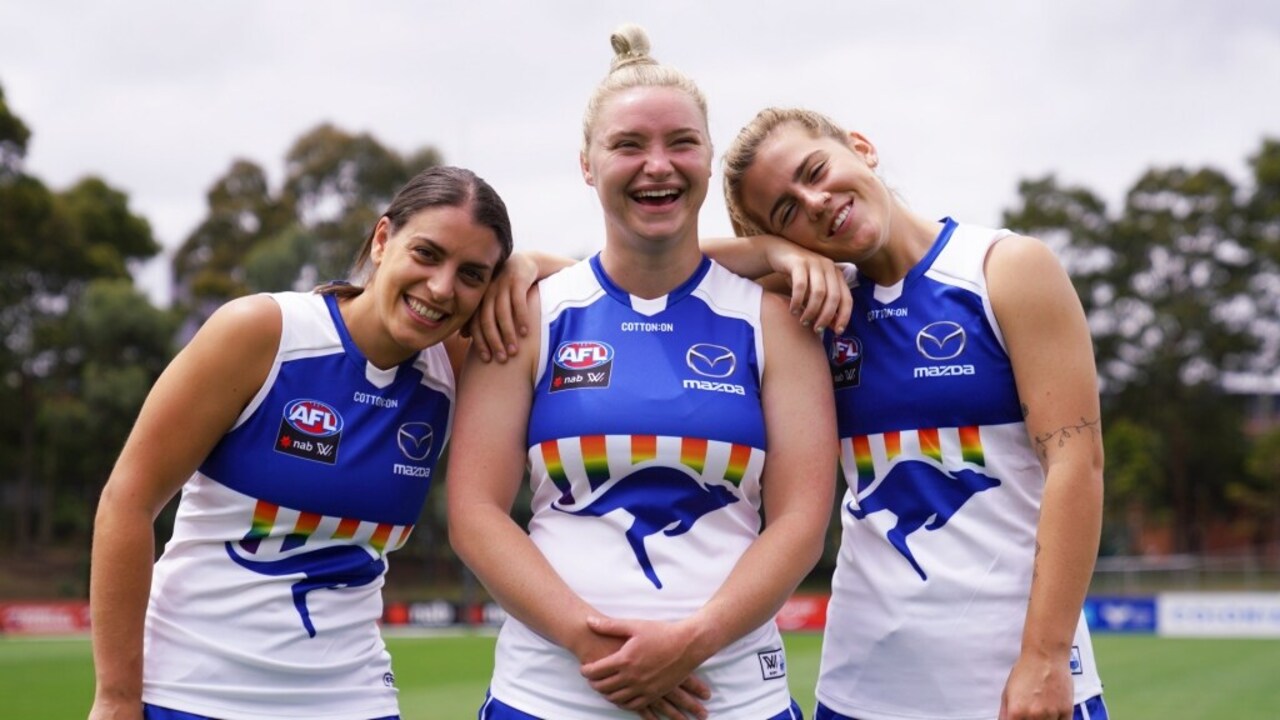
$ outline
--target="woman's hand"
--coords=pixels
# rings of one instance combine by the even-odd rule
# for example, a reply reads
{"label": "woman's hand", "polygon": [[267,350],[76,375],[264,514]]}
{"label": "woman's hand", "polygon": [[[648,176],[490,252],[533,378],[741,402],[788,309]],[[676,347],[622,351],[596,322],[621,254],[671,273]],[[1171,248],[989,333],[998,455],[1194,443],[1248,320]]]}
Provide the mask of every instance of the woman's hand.
{"label": "woman's hand", "polygon": [[518,338],[527,334],[529,325],[527,296],[529,289],[539,278],[538,264],[526,254],[516,253],[510,256],[499,273],[491,281],[482,301],[465,330],[480,358],[486,362],[496,358],[498,362],[505,363],[509,356],[517,352]]}
{"label": "woman's hand", "polygon": [[805,327],[810,327],[819,333],[829,327],[839,334],[847,326],[852,310],[852,298],[842,270],[832,260],[787,241],[777,241],[764,245],[766,259],[773,270],[784,278],[790,288],[790,309],[792,314],[798,316]]}
{"label": "woman's hand", "polygon": [[591,687],[617,706],[640,713],[643,718],[665,717],[682,720],[687,717],[704,718],[707,713],[701,702],[709,697],[708,687],[691,673],[706,659],[696,649],[696,634],[679,623],[593,617],[588,619],[588,627],[598,635],[622,643],[618,650],[605,657],[582,664],[581,671]]}

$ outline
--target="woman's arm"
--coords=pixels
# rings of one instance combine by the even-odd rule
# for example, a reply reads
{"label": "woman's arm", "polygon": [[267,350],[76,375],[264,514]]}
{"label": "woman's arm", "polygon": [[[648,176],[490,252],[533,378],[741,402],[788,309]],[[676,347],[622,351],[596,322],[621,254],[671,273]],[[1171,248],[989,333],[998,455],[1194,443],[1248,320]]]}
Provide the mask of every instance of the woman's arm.
{"label": "woman's arm", "polygon": [[679,622],[667,623],[601,619],[591,622],[596,631],[630,638],[622,651],[582,669],[596,689],[625,707],[626,697],[651,697],[674,685],[722,648],[772,619],[821,555],[833,500],[838,450],[830,374],[819,339],[793,321],[782,298],[764,294],[765,373],[762,390],[768,452],[762,482],[765,528],[739,561],[723,585],[699,611]]}
{"label": "woman's arm", "polygon": [[831,260],[778,236],[762,235],[758,236],[723,238],[703,238],[700,242],[701,250],[734,273],[755,280],[768,290],[789,297],[791,313],[800,318],[802,324],[819,332],[830,327],[840,334],[847,325],[852,309],[851,295],[842,270]]}
{"label": "woman's arm", "polygon": [[264,382],[280,340],[281,316],[277,303],[263,295],[235,300],[217,311],[164,371],[151,390],[101,495],[95,522],[92,551],[90,594],[96,687],[90,718],[141,718],[143,626],[155,553],[152,525],[156,516],[205,458]]}
{"label": "woman's arm", "polygon": [[[506,612],[582,659],[600,652],[586,625],[586,617],[595,611],[566,585],[526,534],[509,515],[523,476],[526,463],[525,440],[533,393],[532,382],[539,340],[535,332],[521,338],[518,357],[507,363],[484,363],[472,352],[462,373],[446,484],[449,537],[455,551],[502,606]],[[536,324],[539,316],[537,288],[529,293],[530,320]]]}
{"label": "woman's arm", "polygon": [[1049,717],[1072,717],[1072,682],[1069,665],[1072,643],[1098,550],[1102,513],[1103,457],[1098,388],[1091,338],[1081,303],[1064,269],[1043,242],[1016,235],[997,242],[988,255],[986,273],[992,305],[1006,341],[1029,434],[1046,474],[1035,552],[1034,569],[1020,655],[1006,685],[1000,717],[1006,720]]}

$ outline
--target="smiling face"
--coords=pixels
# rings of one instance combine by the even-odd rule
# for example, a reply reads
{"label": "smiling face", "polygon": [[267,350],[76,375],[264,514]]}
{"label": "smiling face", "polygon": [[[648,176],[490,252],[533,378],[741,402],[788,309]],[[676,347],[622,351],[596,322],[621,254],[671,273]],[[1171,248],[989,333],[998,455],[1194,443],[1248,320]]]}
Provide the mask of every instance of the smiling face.
{"label": "smiling face", "polygon": [[502,249],[494,230],[473,221],[471,207],[435,206],[416,212],[400,228],[393,228],[386,216],[380,220],[374,232],[370,256],[375,268],[367,289],[354,300],[370,303],[382,330],[364,349],[369,359],[382,368],[397,364],[423,349],[441,341],[463,326],[478,307],[502,254]]}
{"label": "smiling face", "polygon": [[786,123],[772,130],[760,145],[754,161],[742,176],[742,207],[748,217],[767,232],[778,235],[839,262],[863,262],[883,248],[887,239],[893,205],[889,192],[873,171],[878,159],[874,147],[861,135],[852,132],[846,142],[829,136],[817,136],[795,123]]}
{"label": "smiling face", "polygon": [[698,213],[706,196],[711,170],[711,150],[705,117],[695,100],[682,90],[670,87],[635,87],[617,92],[605,101],[593,125],[588,146],[580,160],[585,181],[596,189],[605,213],[609,238],[669,239],[696,236]]}

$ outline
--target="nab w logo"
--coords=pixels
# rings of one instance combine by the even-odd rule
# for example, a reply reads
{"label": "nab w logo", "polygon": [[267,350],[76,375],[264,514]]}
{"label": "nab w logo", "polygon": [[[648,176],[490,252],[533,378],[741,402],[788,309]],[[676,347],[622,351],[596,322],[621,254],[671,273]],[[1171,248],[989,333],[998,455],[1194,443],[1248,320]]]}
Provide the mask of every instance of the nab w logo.
{"label": "nab w logo", "polygon": [[585,370],[602,366],[610,361],[614,354],[613,348],[607,343],[592,341],[573,341],[561,343],[557,349],[554,358],[555,364],[568,370]]}
{"label": "nab w logo", "polygon": [[285,407],[274,447],[277,452],[331,465],[336,463],[344,425],[343,417],[331,406],[321,401],[307,399],[299,399],[289,402]]}
{"label": "nab w logo", "polygon": [[327,437],[335,435],[341,432],[343,424],[341,416],[331,405],[315,400],[301,399],[293,401],[286,406],[284,414],[288,424],[298,431],[314,437]]}
{"label": "nab w logo", "polygon": [[565,390],[596,388],[605,388],[609,386],[614,355],[614,349],[608,343],[593,341],[569,341],[560,343],[552,357],[553,361],[552,375],[548,390],[554,392]]}
{"label": "nab w logo", "polygon": [[762,679],[766,680],[786,678],[786,665],[785,654],[782,649],[762,651],[757,653],[762,675]]}

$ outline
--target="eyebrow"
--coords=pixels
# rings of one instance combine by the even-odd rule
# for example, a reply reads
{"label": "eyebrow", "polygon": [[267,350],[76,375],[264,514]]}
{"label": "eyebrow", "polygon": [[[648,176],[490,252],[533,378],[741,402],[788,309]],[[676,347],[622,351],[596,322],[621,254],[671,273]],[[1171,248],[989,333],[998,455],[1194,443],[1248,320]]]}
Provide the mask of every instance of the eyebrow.
{"label": "eyebrow", "polygon": [[[791,180],[793,184],[799,182],[803,174],[804,168],[808,165],[812,158],[821,151],[815,150],[805,156],[802,160],[796,167],[793,173]],[[789,198],[789,194],[783,194],[774,204],[770,211],[769,215],[770,223],[777,227],[777,221],[774,219],[777,213]]]}
{"label": "eyebrow", "polygon": [[[442,255],[449,255],[450,253],[442,246],[430,237],[425,235],[415,236],[433,250]],[[489,263],[478,261],[464,261],[460,265],[467,267],[489,271],[493,270],[494,265]]]}

